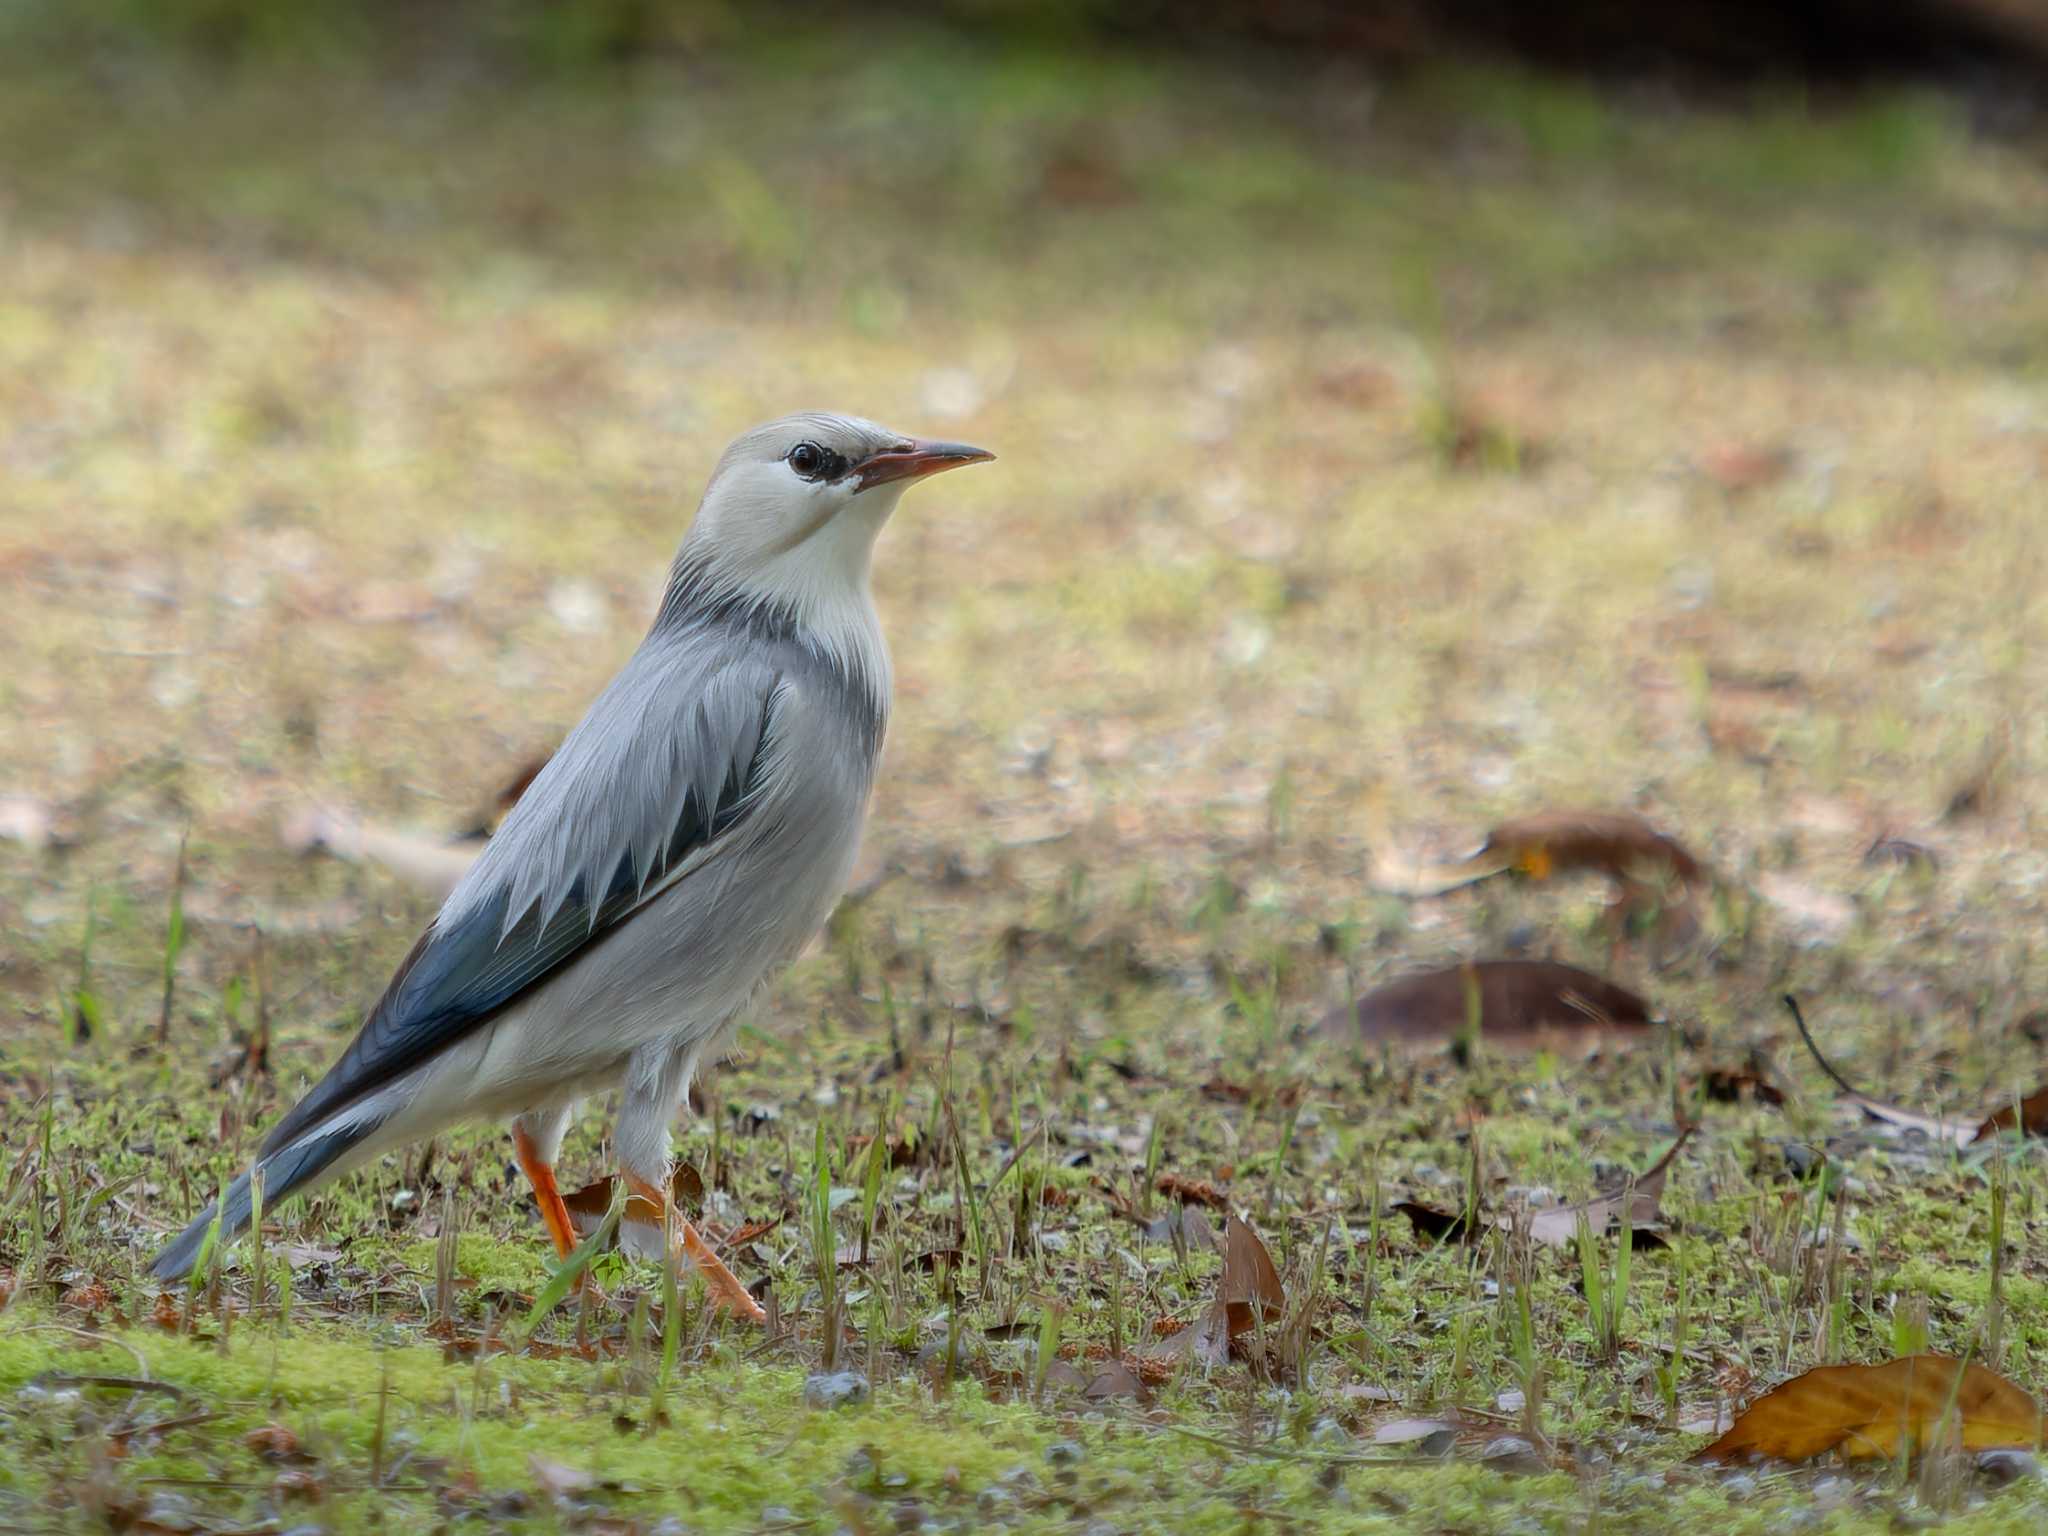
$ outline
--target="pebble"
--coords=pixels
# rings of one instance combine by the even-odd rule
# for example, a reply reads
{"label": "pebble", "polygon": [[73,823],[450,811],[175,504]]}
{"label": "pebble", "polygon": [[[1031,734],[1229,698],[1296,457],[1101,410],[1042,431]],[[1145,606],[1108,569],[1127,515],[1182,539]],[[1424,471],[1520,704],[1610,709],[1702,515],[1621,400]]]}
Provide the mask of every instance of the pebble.
{"label": "pebble", "polygon": [[803,1392],[805,1404],[814,1409],[833,1409],[866,1402],[869,1394],[869,1386],[865,1376],[853,1370],[809,1375],[806,1379]]}
{"label": "pebble", "polygon": [[1545,1464],[1531,1442],[1519,1436],[1506,1435],[1497,1437],[1487,1443],[1482,1453],[1482,1459],[1497,1470],[1510,1471],[1538,1471],[1544,1469]]}
{"label": "pebble", "polygon": [[1071,1467],[1077,1465],[1084,1459],[1085,1453],[1082,1445],[1070,1440],[1061,1440],[1053,1443],[1047,1447],[1044,1454],[1047,1462],[1055,1467]]}

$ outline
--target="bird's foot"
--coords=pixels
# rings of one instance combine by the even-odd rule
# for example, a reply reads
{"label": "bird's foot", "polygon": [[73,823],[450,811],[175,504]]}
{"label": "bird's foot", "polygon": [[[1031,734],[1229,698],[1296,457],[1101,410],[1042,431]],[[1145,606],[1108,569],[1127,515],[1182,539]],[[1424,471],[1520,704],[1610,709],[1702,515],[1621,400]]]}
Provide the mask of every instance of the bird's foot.
{"label": "bird's foot", "polygon": [[703,1272],[712,1299],[727,1310],[756,1324],[765,1324],[767,1314],[743,1284],[710,1247],[688,1220],[678,1217],[679,1230],[678,1255],[693,1263]]}
{"label": "bird's foot", "polygon": [[766,1322],[766,1313],[688,1219],[675,1209],[672,1192],[628,1174],[625,1179],[632,1194],[662,1212],[663,1226],[669,1233],[668,1262],[676,1266],[679,1272],[693,1265],[703,1273],[712,1301],[723,1308],[758,1325]]}

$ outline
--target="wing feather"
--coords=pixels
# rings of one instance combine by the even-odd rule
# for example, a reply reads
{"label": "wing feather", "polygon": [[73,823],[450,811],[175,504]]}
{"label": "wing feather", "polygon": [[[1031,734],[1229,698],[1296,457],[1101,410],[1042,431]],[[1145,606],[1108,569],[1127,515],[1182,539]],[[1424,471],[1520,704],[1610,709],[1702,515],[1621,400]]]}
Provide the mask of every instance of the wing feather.
{"label": "wing feather", "polygon": [[783,674],[764,661],[711,656],[700,634],[695,645],[652,638],[620,674],[521,797],[471,870],[409,953],[340,1060],[266,1138],[265,1152],[287,1145],[316,1123],[362,1100],[465,1037],[630,921],[669,885],[715,854],[715,845],[742,825],[759,802]]}

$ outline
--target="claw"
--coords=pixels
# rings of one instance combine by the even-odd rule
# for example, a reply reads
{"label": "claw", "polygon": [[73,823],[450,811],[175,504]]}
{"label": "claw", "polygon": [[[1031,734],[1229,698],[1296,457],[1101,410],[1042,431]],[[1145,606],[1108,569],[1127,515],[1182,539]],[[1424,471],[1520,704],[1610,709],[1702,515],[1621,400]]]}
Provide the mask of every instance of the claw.
{"label": "claw", "polygon": [[672,1194],[665,1185],[659,1189],[629,1174],[625,1177],[632,1194],[660,1210],[669,1234],[669,1261],[679,1265],[694,1264],[704,1275],[712,1299],[727,1310],[758,1325],[766,1322],[766,1312],[689,1221],[674,1209]]}

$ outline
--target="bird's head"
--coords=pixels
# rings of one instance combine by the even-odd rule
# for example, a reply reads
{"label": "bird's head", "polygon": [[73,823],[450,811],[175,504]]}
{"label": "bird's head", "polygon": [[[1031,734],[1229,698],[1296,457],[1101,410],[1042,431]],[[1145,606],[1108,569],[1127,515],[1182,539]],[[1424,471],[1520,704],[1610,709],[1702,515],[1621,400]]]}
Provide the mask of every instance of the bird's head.
{"label": "bird's head", "polygon": [[780,606],[808,620],[853,600],[865,601],[872,548],[876,537],[908,485],[937,472],[995,457],[985,450],[959,443],[913,438],[858,418],[807,412],[770,422],[741,436],[729,447],[714,471],[678,559],[678,577],[688,573],[718,595]]}

